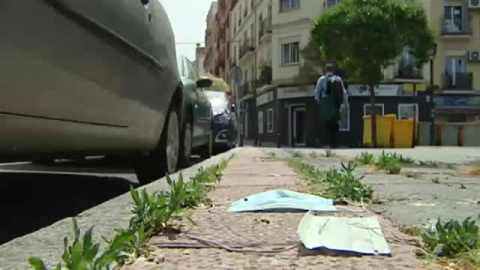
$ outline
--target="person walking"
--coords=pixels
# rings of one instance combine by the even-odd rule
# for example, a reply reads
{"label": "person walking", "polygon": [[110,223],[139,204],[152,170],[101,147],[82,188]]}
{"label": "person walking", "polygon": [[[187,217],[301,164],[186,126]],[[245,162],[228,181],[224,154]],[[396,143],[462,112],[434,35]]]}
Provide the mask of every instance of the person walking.
{"label": "person walking", "polygon": [[[348,95],[342,79],[334,74],[335,67],[331,64],[327,64],[325,67],[325,75],[320,77],[315,88],[315,99],[320,107],[320,118],[325,125],[329,141],[330,148],[334,149],[338,147],[338,140],[339,126],[338,122],[341,118],[341,105],[344,104],[346,108],[349,106],[348,101]],[[347,109],[343,111],[348,111]]]}

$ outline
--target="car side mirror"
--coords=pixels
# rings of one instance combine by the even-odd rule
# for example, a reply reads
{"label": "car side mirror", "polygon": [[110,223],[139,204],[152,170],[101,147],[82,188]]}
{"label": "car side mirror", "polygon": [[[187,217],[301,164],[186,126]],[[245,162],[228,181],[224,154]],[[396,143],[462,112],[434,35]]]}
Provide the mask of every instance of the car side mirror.
{"label": "car side mirror", "polygon": [[207,78],[201,78],[197,80],[196,84],[198,88],[207,88],[212,86],[213,85],[213,81],[211,79]]}

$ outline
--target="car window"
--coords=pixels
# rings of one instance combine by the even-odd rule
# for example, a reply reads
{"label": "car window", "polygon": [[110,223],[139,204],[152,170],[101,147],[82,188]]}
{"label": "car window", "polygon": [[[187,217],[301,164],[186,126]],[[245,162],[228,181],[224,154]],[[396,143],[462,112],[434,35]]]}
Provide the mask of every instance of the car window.
{"label": "car window", "polygon": [[191,79],[195,81],[199,79],[199,77],[196,69],[193,64],[189,59],[185,58],[184,57],[188,70],[190,80]]}
{"label": "car window", "polygon": [[178,56],[177,59],[178,67],[178,71],[181,77],[191,79],[189,80],[197,81],[199,77],[197,72],[193,64],[189,59],[184,56]]}
{"label": "car window", "polygon": [[216,114],[222,113],[229,110],[229,101],[225,93],[224,92],[210,91],[205,91],[206,95],[210,102],[212,106],[212,109],[215,115]]}

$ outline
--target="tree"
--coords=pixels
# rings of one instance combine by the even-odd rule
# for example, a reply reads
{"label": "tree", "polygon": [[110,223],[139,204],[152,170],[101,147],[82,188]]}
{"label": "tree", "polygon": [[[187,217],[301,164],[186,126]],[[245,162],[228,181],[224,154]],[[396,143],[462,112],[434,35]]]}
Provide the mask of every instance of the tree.
{"label": "tree", "polygon": [[407,45],[412,49],[417,59],[417,66],[420,67],[429,60],[429,53],[435,46],[433,31],[430,26],[423,8],[417,4],[394,0],[342,0],[338,5],[327,10],[314,20],[311,30],[311,37],[313,45],[319,50],[323,59],[327,59],[338,63],[346,70],[352,80],[369,86],[371,97],[372,119],[372,144],[377,147],[375,104],[375,96],[374,87],[383,79],[382,70],[392,65],[397,57]]}
{"label": "tree", "polygon": [[229,91],[229,87],[227,83],[221,78],[219,78],[211,74],[207,74],[207,77],[212,80],[213,83],[210,90],[223,92],[227,92]]}

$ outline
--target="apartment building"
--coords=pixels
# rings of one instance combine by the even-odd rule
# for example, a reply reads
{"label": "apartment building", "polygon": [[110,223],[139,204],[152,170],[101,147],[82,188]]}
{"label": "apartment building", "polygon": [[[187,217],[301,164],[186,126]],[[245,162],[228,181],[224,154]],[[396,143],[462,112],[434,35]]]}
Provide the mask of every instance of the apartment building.
{"label": "apartment building", "polygon": [[219,31],[219,26],[217,22],[217,16],[218,2],[212,2],[211,6],[208,13],[206,21],[207,23],[207,29],[205,35],[205,51],[204,68],[205,72],[219,76],[218,57],[218,52],[217,43]]}
{"label": "apartment building", "polygon": [[437,51],[433,61],[433,68],[429,63],[419,70],[415,65],[415,58],[411,49],[405,48],[403,53],[398,58],[395,65],[385,71],[385,79],[400,83],[424,83],[435,86],[436,120],[444,122],[467,122],[480,121],[480,2],[469,0],[415,0],[409,2],[417,2],[424,7],[430,23],[436,34]]}
{"label": "apartment building", "polygon": [[272,52],[272,48],[271,44],[272,38],[272,33],[271,28],[272,22],[272,0],[238,0],[233,7],[230,14],[230,54],[231,64],[241,69],[242,76],[241,85],[241,96],[245,96],[250,93],[255,93],[258,88],[271,82]]}
{"label": "apartment building", "polygon": [[[313,101],[313,85],[304,86],[299,84],[299,76],[304,62],[301,51],[309,42],[311,22],[325,10],[338,4],[341,0],[239,0],[231,6],[229,32],[229,55],[232,65],[240,68],[242,80],[241,93],[245,104],[243,108],[246,133],[250,130],[261,138],[281,144],[296,145],[318,145],[317,138],[308,138],[308,134],[316,134],[319,130],[311,130],[306,127],[311,123],[316,123],[317,108]],[[424,6],[428,18],[436,34],[437,49],[431,65],[427,63],[423,68],[416,68],[414,55],[411,49],[407,48],[397,58],[394,65],[384,70],[384,83],[377,88],[378,104],[374,110],[382,114],[395,114],[402,119],[415,118],[420,121],[429,121],[433,105],[436,104],[436,119],[441,121],[464,122],[479,120],[480,110],[480,2],[475,0],[398,0],[418,3]],[[350,141],[355,141],[362,129],[362,117],[371,113],[372,109],[368,103],[368,93],[363,85],[356,85],[352,81],[348,89],[354,103],[358,102],[340,123],[342,132],[340,136]],[[434,97],[428,90],[432,84],[436,89]],[[261,87],[270,84],[274,87]]]}

